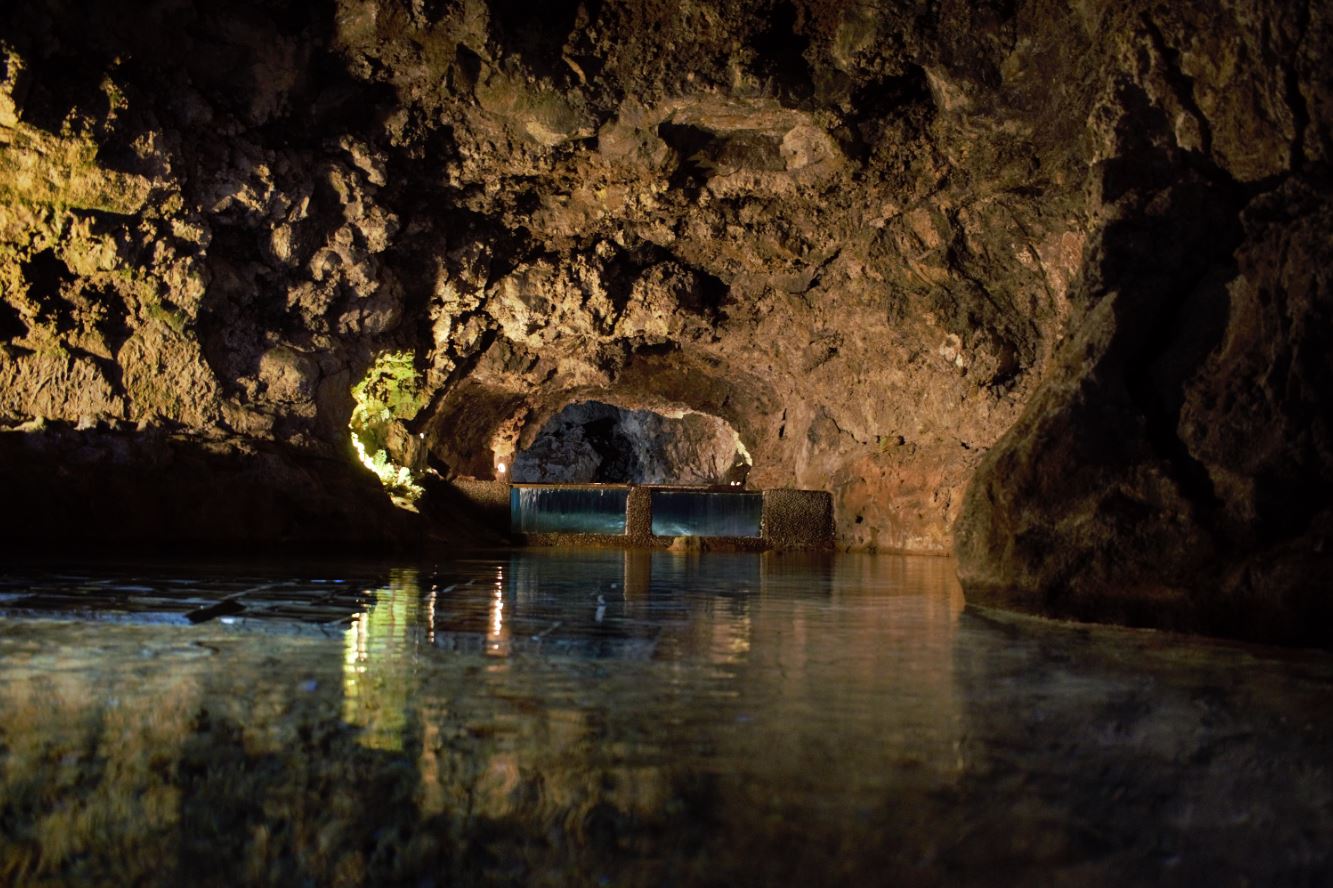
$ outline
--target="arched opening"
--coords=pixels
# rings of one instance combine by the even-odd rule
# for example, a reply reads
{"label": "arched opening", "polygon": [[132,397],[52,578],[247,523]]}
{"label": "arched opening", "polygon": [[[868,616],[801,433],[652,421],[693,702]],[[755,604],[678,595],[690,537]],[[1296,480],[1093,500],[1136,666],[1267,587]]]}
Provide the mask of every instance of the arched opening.
{"label": "arched opening", "polygon": [[511,480],[521,483],[593,483],[686,484],[743,486],[752,461],[736,430],[722,418],[692,411],[662,412],[624,408],[593,400],[571,403],[548,421],[529,446],[515,455],[511,471]]}

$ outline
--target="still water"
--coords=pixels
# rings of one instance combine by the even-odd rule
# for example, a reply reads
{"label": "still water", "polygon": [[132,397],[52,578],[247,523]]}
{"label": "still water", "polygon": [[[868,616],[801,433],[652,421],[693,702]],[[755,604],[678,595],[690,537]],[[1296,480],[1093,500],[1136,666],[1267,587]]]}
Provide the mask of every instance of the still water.
{"label": "still water", "polygon": [[0,585],[0,884],[488,884],[575,885],[1330,884],[1333,825],[1333,658],[1126,630],[1091,629],[979,612],[965,607],[949,561],[936,558],[528,551],[409,566],[116,566],[13,570]]}

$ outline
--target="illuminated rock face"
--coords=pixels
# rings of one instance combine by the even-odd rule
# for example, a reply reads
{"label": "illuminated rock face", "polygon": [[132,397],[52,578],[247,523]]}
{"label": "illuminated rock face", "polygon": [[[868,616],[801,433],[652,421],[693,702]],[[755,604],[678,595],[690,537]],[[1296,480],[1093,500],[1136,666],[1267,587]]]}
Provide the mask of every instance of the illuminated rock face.
{"label": "illuminated rock face", "polygon": [[670,418],[648,411],[629,411],[595,401],[571,404],[544,426],[532,445],[515,457],[510,475],[512,481],[532,483],[616,483],[717,485],[743,480],[749,468],[749,455],[739,448],[736,432],[719,419],[695,413]]}
{"label": "illuminated rock face", "polygon": [[[518,4],[346,1],[324,4],[111,4],[64,12],[26,3],[0,13],[0,295],[0,422],[30,427],[1,472],[29,477],[78,448],[89,468],[50,472],[56,485],[135,461],[138,450],[203,453],[134,470],[166,481],[200,463],[241,468],[257,449],[275,464],[269,519],[290,537],[321,538],[321,515],[344,508],[318,492],[325,476],[345,498],[359,471],[347,437],[352,387],[383,352],[412,351],[422,372],[428,405],[408,425],[443,474],[487,478],[569,404],[592,400],[670,415],[705,413],[731,425],[754,460],[751,486],[830,489],[841,545],[943,551],[957,542],[963,578],[976,599],[1084,615],[1234,630],[1272,587],[1290,588],[1303,569],[1280,552],[1313,549],[1331,473],[1324,400],[1327,332],[1328,14],[1320,3],[1217,5],[941,3],[930,16],[841,2],[547,4],[536,18]],[[1173,613],[1204,614],[1222,582],[1234,621],[1159,616],[1154,600],[1190,601]],[[33,513],[13,528],[40,537],[56,524]],[[398,534],[388,517],[367,521],[368,536]],[[1146,604],[1115,609],[1121,587]]]}

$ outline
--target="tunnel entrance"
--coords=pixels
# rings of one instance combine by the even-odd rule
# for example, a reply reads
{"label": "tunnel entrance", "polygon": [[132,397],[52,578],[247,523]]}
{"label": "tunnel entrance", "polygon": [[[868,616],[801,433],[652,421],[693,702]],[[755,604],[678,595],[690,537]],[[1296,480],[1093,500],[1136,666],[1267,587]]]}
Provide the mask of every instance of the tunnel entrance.
{"label": "tunnel entrance", "polygon": [[598,483],[687,484],[743,486],[752,461],[734,428],[719,417],[693,412],[671,415],[648,410],[627,409],[595,400],[569,404],[543,427],[531,445],[515,455],[510,479],[519,483]]}

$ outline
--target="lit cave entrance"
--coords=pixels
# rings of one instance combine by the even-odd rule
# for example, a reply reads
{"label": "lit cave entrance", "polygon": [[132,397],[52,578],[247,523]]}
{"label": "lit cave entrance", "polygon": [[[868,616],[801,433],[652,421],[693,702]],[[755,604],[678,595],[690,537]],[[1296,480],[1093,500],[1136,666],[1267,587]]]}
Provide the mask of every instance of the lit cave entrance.
{"label": "lit cave entrance", "polygon": [[[759,538],[762,525],[762,494],[742,492],[752,461],[734,428],[720,418],[690,411],[666,412],[629,409],[596,401],[584,401],[567,406],[543,426],[530,445],[515,456],[511,470],[511,528],[519,533],[565,533],[621,536],[642,542],[652,538],[701,536],[731,538]],[[635,492],[625,485],[641,485]]]}
{"label": "lit cave entrance", "polygon": [[752,461],[734,428],[718,417],[687,411],[672,413],[627,409],[596,401],[583,401],[566,407],[543,427],[530,446],[515,455],[509,478],[515,483],[574,484],[578,483],[714,485],[743,486]]}

